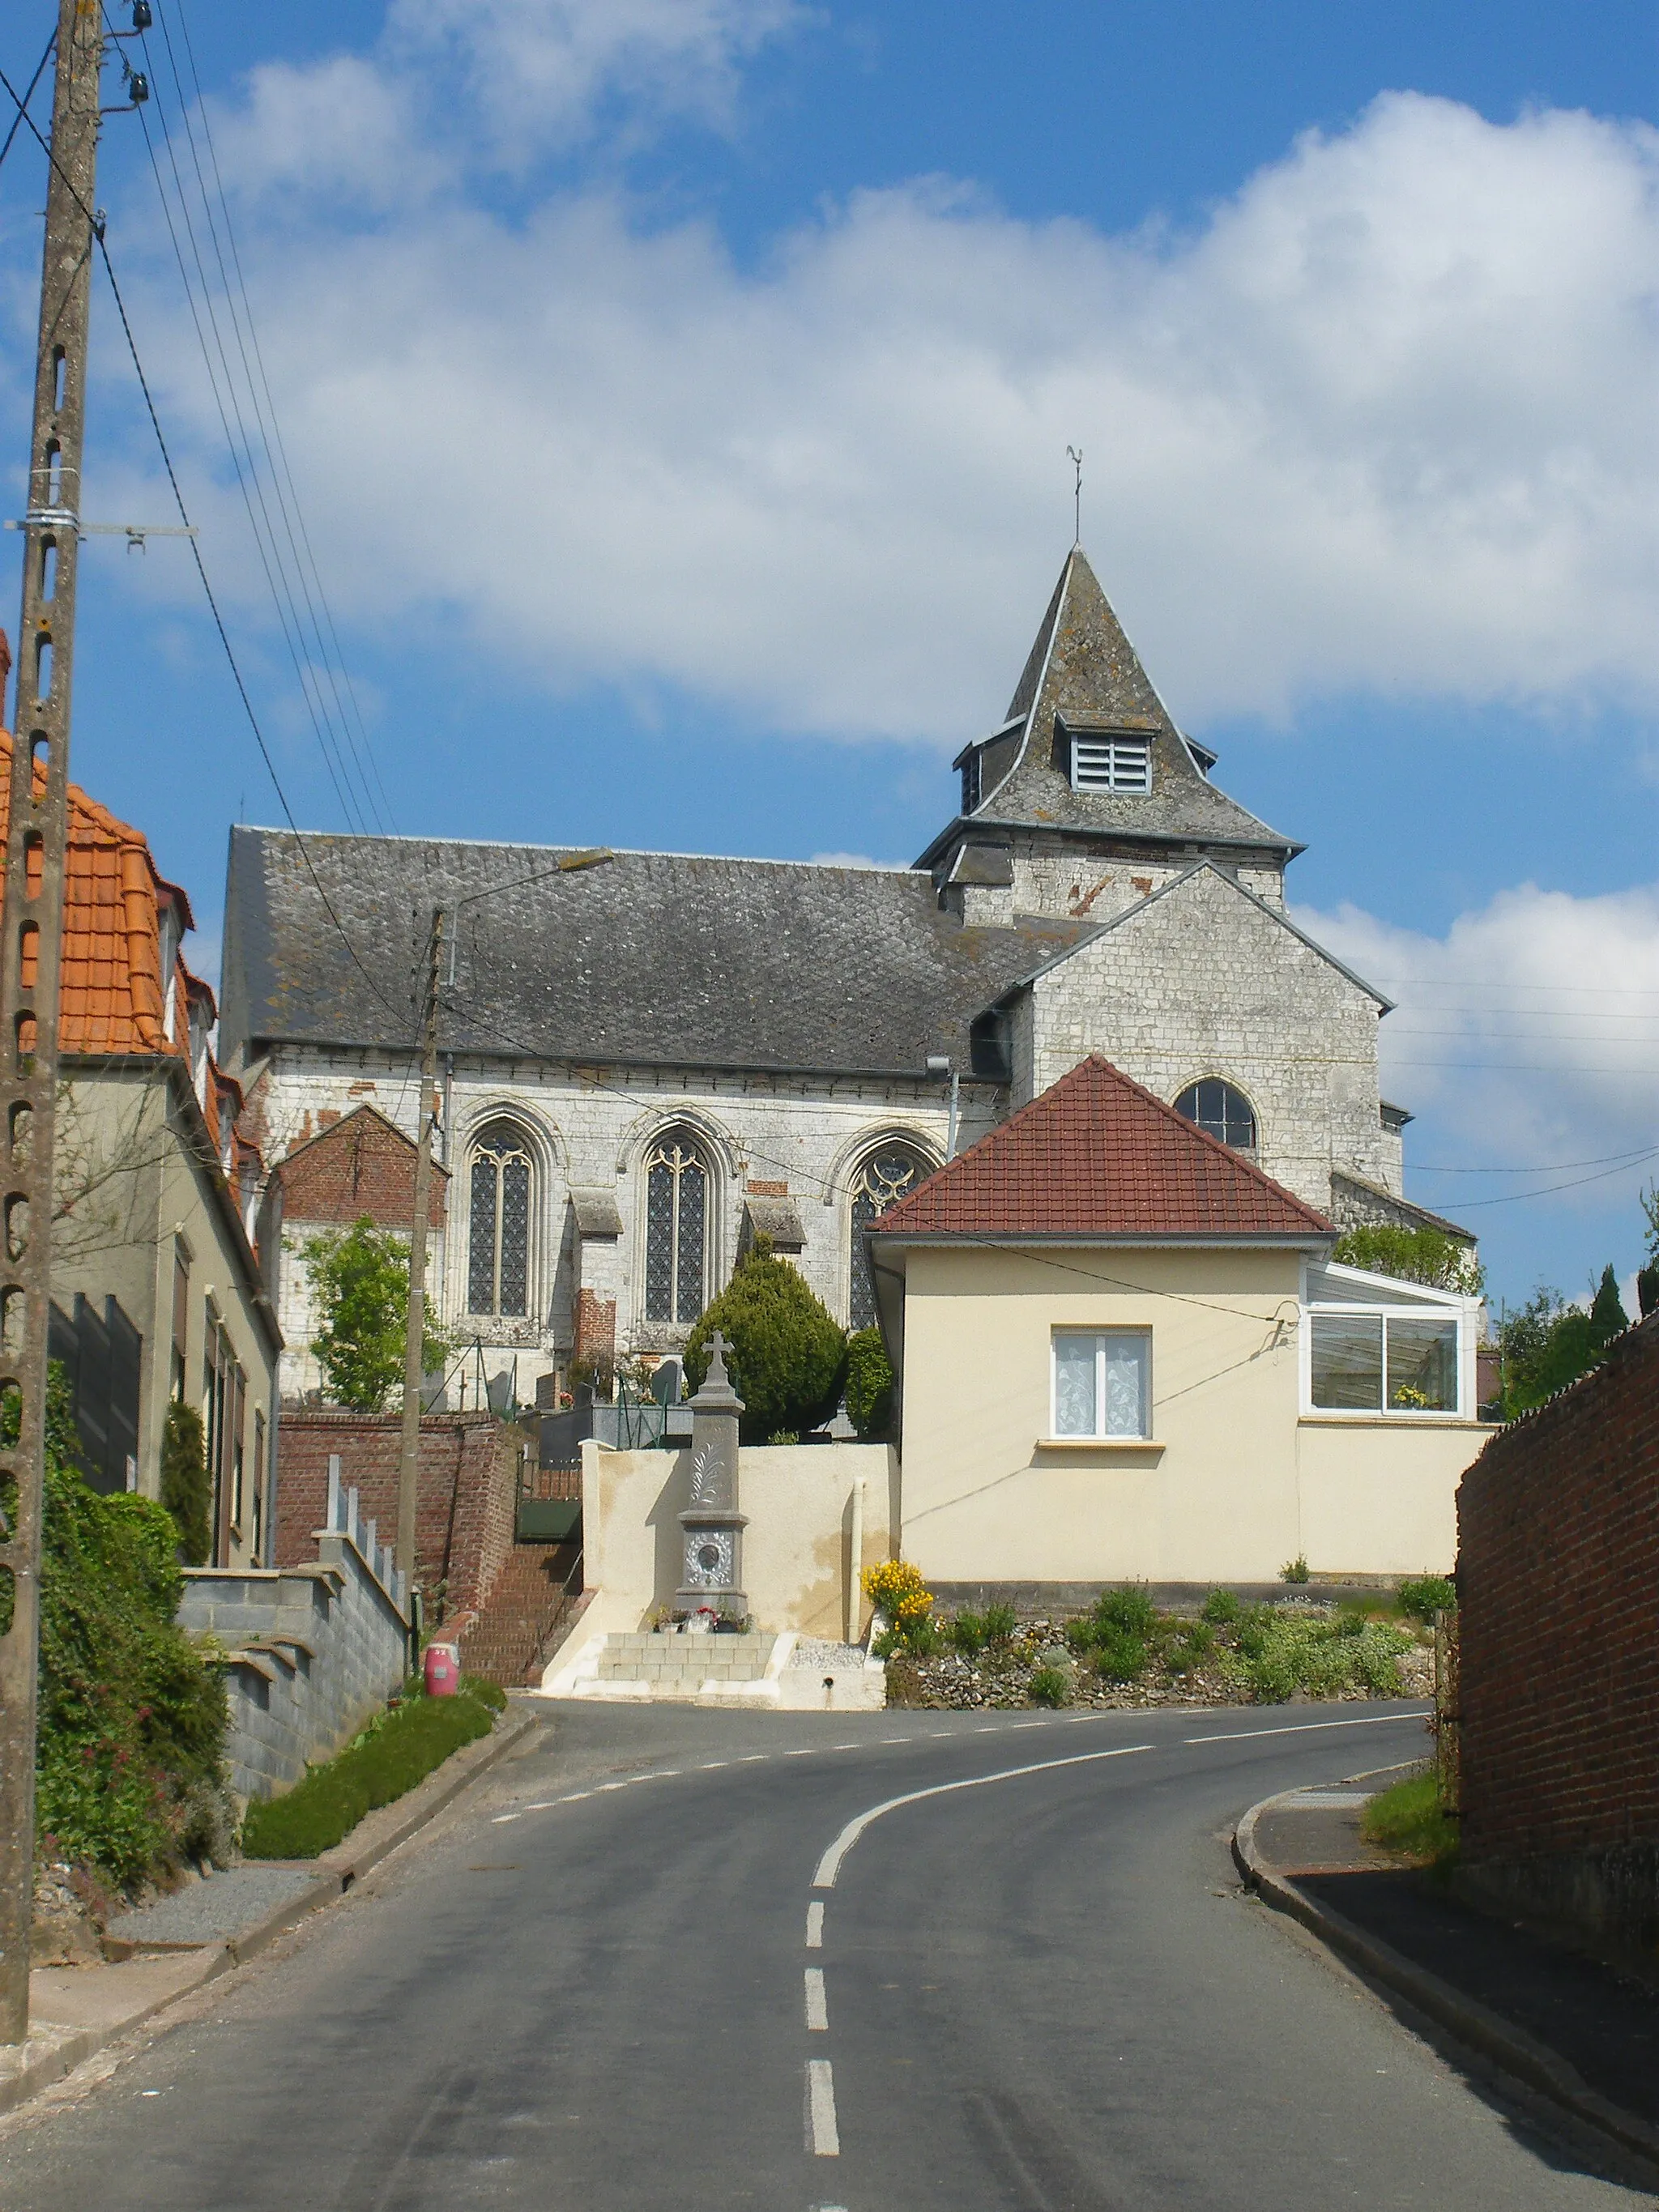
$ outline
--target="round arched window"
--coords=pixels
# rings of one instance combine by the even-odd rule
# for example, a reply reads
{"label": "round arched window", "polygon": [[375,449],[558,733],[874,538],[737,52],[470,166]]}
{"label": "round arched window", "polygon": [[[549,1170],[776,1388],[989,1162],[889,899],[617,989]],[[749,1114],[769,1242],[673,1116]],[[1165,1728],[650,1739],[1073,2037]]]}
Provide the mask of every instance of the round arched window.
{"label": "round arched window", "polygon": [[1257,1146],[1256,1119],[1249,1102],[1235,1086],[1219,1079],[1208,1077],[1189,1085],[1175,1100],[1175,1110],[1202,1130],[1237,1151],[1254,1153]]}

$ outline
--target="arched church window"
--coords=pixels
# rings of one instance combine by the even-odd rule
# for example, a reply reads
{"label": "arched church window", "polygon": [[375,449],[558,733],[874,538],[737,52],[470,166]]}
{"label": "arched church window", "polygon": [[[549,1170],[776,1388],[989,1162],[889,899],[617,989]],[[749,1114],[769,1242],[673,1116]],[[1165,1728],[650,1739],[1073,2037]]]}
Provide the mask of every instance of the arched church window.
{"label": "arched church window", "polygon": [[863,1238],[863,1230],[924,1178],[929,1170],[918,1154],[904,1146],[895,1144],[883,1146],[864,1160],[853,1179],[848,1311],[850,1327],[855,1330],[872,1325],[876,1320],[875,1289]]}
{"label": "arched church window", "polygon": [[532,1159],[523,1135],[510,1121],[496,1121],[488,1124],[474,1140],[470,1155],[468,1308],[471,1313],[521,1316],[527,1313]]}
{"label": "arched church window", "polygon": [[671,1131],[655,1143],[647,1155],[646,1318],[686,1325],[697,1320],[706,1302],[709,1173],[702,1158],[683,1131]]}
{"label": "arched church window", "polygon": [[1249,1100],[1235,1086],[1219,1079],[1207,1078],[1189,1085],[1174,1101],[1176,1111],[1200,1128],[1236,1150],[1254,1153],[1258,1144],[1255,1116]]}

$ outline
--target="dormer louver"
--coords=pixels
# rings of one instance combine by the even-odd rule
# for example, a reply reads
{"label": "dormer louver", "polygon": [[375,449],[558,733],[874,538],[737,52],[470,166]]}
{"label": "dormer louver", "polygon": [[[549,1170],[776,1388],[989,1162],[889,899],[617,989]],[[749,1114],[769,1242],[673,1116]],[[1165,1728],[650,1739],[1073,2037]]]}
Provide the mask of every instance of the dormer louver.
{"label": "dormer louver", "polygon": [[1067,734],[1069,777],[1073,791],[1148,794],[1152,789],[1152,741],[1149,736],[1115,732],[1069,731]]}

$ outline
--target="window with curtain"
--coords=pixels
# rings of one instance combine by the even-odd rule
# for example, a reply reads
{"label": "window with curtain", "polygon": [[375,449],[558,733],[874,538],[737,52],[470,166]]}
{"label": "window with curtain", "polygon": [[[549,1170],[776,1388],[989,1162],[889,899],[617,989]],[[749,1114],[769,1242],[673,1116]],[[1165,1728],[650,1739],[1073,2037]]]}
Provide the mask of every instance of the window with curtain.
{"label": "window with curtain", "polygon": [[1143,1331],[1056,1331],[1053,1339],[1053,1434],[1056,1437],[1137,1438],[1149,1435],[1150,1390],[1150,1337]]}
{"label": "window with curtain", "polygon": [[489,1123],[474,1140],[470,1155],[468,1310],[473,1314],[523,1317],[528,1311],[528,1256],[532,1173],[531,1154],[521,1132],[508,1121]]}
{"label": "window with curtain", "polygon": [[874,1285],[865,1248],[863,1231],[927,1175],[927,1167],[916,1152],[901,1145],[889,1145],[872,1153],[856,1171],[852,1186],[848,1316],[850,1328],[855,1330],[874,1324],[877,1316]]}
{"label": "window with curtain", "polygon": [[647,1153],[646,1318],[680,1325],[696,1322],[707,1302],[708,1236],[709,1175],[704,1158],[684,1131],[671,1131],[657,1141]]}

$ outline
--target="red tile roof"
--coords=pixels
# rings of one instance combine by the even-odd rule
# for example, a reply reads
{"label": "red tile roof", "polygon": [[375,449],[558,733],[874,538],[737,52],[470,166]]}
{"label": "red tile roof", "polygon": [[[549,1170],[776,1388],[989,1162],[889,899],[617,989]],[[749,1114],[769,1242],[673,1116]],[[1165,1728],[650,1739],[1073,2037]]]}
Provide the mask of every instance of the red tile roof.
{"label": "red tile roof", "polygon": [[878,1234],[996,1237],[1276,1238],[1334,1236],[1334,1228],[1325,1218],[1097,1055],[1089,1059],[890,1208],[874,1225]]}

